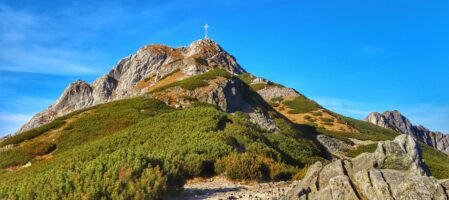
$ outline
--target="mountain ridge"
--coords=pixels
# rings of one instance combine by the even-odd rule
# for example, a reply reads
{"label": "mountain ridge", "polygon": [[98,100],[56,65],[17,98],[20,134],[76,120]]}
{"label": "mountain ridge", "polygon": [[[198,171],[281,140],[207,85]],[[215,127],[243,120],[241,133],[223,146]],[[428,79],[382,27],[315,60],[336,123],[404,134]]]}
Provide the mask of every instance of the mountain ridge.
{"label": "mountain ridge", "polygon": [[403,115],[397,109],[392,111],[386,111],[382,113],[373,112],[368,115],[364,120],[371,123],[382,127],[387,128],[406,134],[412,135],[417,138],[424,142],[424,143],[441,151],[444,153],[449,154],[449,136],[441,132],[435,131],[431,131],[425,127],[421,125],[416,125],[412,124],[410,120]]}

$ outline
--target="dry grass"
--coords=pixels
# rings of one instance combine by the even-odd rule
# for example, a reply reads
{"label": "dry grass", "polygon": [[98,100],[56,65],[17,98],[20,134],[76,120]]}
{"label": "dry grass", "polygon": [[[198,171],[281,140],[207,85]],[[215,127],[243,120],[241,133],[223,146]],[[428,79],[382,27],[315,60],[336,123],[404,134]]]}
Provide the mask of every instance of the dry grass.
{"label": "dry grass", "polygon": [[178,71],[172,74],[173,75],[168,76],[163,79],[159,81],[154,85],[150,87],[150,91],[167,85],[181,80],[187,77],[188,76],[181,71]]}
{"label": "dry grass", "polygon": [[[337,118],[329,113],[325,110],[320,108],[311,112],[295,114],[288,111],[293,110],[287,106],[282,102],[286,100],[288,101],[294,99],[294,97],[286,97],[278,106],[273,108],[293,122],[299,124],[307,124],[317,126],[321,126],[330,131],[347,132],[357,132],[357,130],[350,126],[344,123],[339,122]],[[325,122],[329,119],[331,119],[334,121],[331,123]],[[313,115],[313,113],[323,113],[320,115]]]}

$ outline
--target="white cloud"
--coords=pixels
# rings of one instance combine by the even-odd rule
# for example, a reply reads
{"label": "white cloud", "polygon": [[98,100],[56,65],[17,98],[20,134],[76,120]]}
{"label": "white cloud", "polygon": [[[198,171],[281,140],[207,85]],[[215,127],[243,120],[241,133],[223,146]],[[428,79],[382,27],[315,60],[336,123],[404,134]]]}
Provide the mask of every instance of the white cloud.
{"label": "white cloud", "polygon": [[15,113],[8,113],[0,112],[0,137],[9,134],[15,133],[20,127],[22,125],[29,121],[31,119],[32,115],[27,114]]}
{"label": "white cloud", "polygon": [[[53,48],[45,48],[38,46],[31,46],[26,49],[19,47],[7,48],[9,47],[3,48],[0,52],[0,61],[3,61],[0,65],[0,70],[22,72],[31,72],[49,74],[64,74],[68,75],[79,74],[98,74],[102,72],[104,68],[91,66],[99,66],[103,65],[94,61],[87,65],[83,64],[82,60],[88,60],[84,54],[76,51],[68,51],[63,49]],[[84,53],[90,55],[88,51]]]}
{"label": "white cloud", "polygon": [[[69,44],[73,44],[82,41],[81,36],[72,30],[76,25],[71,22],[62,23],[56,19],[46,15],[33,13],[23,9],[13,8],[0,3],[0,46],[0,70],[8,71],[27,72],[50,74],[62,74],[66,75],[85,74],[98,74],[106,69],[103,59],[104,55],[98,52],[91,50],[78,50],[75,48],[71,48]],[[73,17],[77,19],[82,17]],[[90,25],[94,23],[85,23]]]}
{"label": "white cloud", "polygon": [[17,96],[19,97],[14,97],[14,100],[5,102],[2,103],[5,105],[14,108],[24,110],[24,108],[28,108],[30,111],[37,112],[46,108],[52,104],[56,100],[49,99],[32,97],[24,96]]}

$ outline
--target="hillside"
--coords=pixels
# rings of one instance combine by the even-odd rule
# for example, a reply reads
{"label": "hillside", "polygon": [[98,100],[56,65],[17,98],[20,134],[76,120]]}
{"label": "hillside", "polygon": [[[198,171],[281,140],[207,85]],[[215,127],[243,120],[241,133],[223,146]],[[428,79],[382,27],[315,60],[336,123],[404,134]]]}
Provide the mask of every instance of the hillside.
{"label": "hillside", "polygon": [[[211,39],[197,40],[187,47],[173,48],[162,45],[149,45],[119,62],[111,71],[90,84],[83,81],[77,81],[69,85],[58,100],[47,109],[37,115],[16,134],[0,142],[0,198],[47,199],[65,198],[70,199],[158,199],[167,194],[175,194],[181,190],[186,181],[200,177],[207,178],[219,175],[226,176],[229,180],[261,182],[302,179],[310,167],[316,165],[317,161],[323,165],[332,164],[334,159],[351,160],[375,151],[379,141],[394,140],[402,133],[365,122],[345,117],[327,109],[295,90],[253,75],[245,71],[230,54]],[[411,159],[439,179],[449,178],[449,158],[441,153],[435,153],[434,149],[423,146],[422,157]],[[393,144],[392,154],[406,155]]]}

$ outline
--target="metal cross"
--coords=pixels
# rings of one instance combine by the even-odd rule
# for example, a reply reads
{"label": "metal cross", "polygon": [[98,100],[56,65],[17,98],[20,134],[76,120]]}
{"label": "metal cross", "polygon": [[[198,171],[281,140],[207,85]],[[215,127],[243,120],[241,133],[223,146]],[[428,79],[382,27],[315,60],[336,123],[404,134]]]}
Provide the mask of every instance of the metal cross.
{"label": "metal cross", "polygon": [[205,39],[208,39],[208,31],[209,25],[207,24],[206,23],[204,27],[205,29]]}

